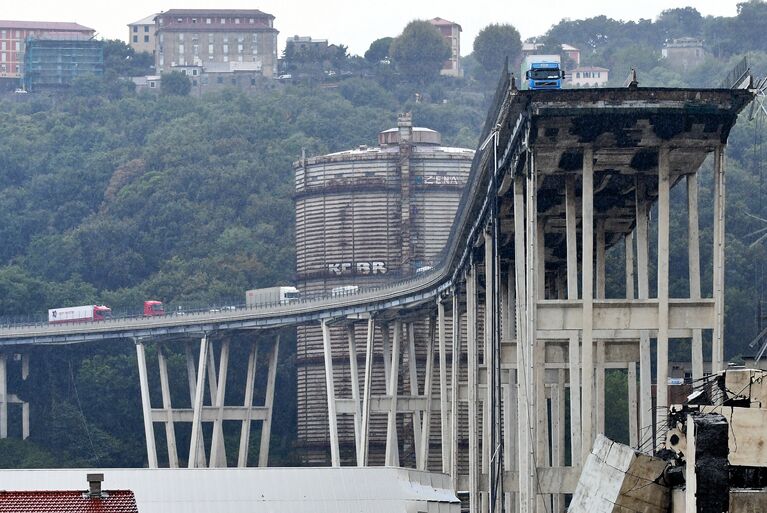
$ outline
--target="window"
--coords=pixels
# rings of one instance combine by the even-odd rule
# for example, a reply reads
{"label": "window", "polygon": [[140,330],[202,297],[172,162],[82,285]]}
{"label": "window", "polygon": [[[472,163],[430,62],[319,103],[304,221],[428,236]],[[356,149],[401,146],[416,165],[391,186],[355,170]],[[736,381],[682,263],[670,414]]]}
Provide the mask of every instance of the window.
{"label": "window", "polygon": [[187,70],[181,70],[182,75],[186,76],[187,74]]}
{"label": "window", "polygon": [[136,33],[138,32],[138,26],[133,26],[132,29],[133,32]]}
{"label": "window", "polygon": [[214,41],[214,35],[212,34],[208,34],[208,41],[209,43],[213,43]]}
{"label": "window", "polygon": [[224,45],[223,43],[223,52],[224,54],[228,54],[229,50],[229,45],[225,43]]}
{"label": "window", "polygon": [[185,49],[183,44],[179,44],[178,47],[178,52],[181,54],[183,54]]}
{"label": "window", "polygon": [[178,36],[178,40],[180,41],[184,41],[184,33],[179,33]]}
{"label": "window", "polygon": [[254,24],[255,21],[254,18],[250,18],[249,21],[250,24]]}
{"label": "window", "polygon": [[150,88],[154,88],[156,87],[156,83],[154,81],[150,81],[152,82],[149,82],[149,86]]}
{"label": "window", "polygon": [[144,37],[144,43],[149,43],[149,37],[150,36],[146,35]]}
{"label": "window", "polygon": [[243,53],[243,48],[244,48],[242,43],[239,43],[238,46],[238,53]]}
{"label": "window", "polygon": [[193,76],[197,76],[198,75],[198,71],[197,69],[193,69],[192,72]]}
{"label": "window", "polygon": [[20,38],[21,37],[21,33],[18,29],[15,33],[16,38]]}
{"label": "window", "polygon": [[149,32],[149,27],[150,26],[146,25],[144,27],[144,32],[147,33]]}
{"label": "window", "polygon": [[213,54],[214,50],[214,46],[213,44],[209,44],[208,47],[208,52],[209,54]]}
{"label": "window", "polygon": [[0,49],[4,51],[7,50],[6,46],[7,44],[4,40],[0,45]]}
{"label": "window", "polygon": [[224,80],[222,76],[218,76],[217,79],[217,83],[222,84],[223,84]]}
{"label": "window", "polygon": [[196,24],[197,23],[197,19],[196,18],[192,18],[192,20],[191,20],[193,24]]}
{"label": "window", "polygon": [[211,18],[206,18],[206,24],[211,24],[212,22]]}
{"label": "window", "polygon": [[220,24],[225,24],[226,21],[225,18],[221,18],[220,20]]}
{"label": "window", "polygon": [[256,80],[257,79],[253,78],[252,77],[250,81],[251,85],[255,86],[256,84]]}
{"label": "window", "polygon": [[223,62],[229,62],[229,58],[228,55],[224,55],[223,58]]}
{"label": "window", "polygon": [[235,24],[240,24],[240,20],[239,18],[235,18],[234,21]]}
{"label": "window", "polygon": [[6,30],[2,30],[1,32],[0,30],[0,37],[4,39],[6,38]]}
{"label": "window", "polygon": [[183,22],[183,18],[179,18],[181,17],[177,18],[177,23],[181,23]]}
{"label": "window", "polygon": [[7,54],[5,52],[1,52],[3,53],[0,53],[0,62],[6,62],[7,58]]}
{"label": "window", "polygon": [[[132,38],[133,43],[138,43],[138,36],[134,35]],[[5,43],[2,44],[5,45]]]}
{"label": "window", "polygon": [[580,74],[581,76],[580,72],[576,72],[575,76],[576,74],[575,78],[580,78]]}
{"label": "window", "polygon": [[17,41],[15,43],[15,51],[18,52],[20,51],[20,43],[21,42]]}
{"label": "window", "polygon": [[196,57],[199,53],[199,45],[197,44],[193,44],[193,53]]}

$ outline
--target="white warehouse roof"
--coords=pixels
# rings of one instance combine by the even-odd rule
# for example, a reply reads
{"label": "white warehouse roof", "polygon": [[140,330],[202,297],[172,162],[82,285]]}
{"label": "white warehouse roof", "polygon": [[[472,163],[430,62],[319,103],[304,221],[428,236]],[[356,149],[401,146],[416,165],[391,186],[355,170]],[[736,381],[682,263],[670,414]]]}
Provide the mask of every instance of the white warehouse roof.
{"label": "white warehouse roof", "polygon": [[415,511],[433,513],[460,513],[460,503],[451,489],[450,479],[446,475],[399,468],[377,467],[358,468],[354,467],[316,468],[226,468],[204,469],[74,469],[0,470],[0,489],[9,491],[70,490],[87,490],[86,473],[104,473],[103,490],[132,490],[140,513],[324,513],[403,513]]}

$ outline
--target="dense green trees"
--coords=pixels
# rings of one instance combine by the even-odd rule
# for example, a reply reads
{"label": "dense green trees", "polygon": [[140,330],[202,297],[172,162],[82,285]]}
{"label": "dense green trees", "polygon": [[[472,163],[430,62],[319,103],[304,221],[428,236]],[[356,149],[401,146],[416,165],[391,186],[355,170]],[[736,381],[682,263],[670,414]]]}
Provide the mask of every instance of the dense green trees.
{"label": "dense green trees", "polygon": [[482,29],[474,40],[473,47],[473,55],[480,63],[484,69],[495,77],[500,72],[506,59],[512,64],[516,62],[521,52],[522,46],[519,33],[516,28],[509,24],[491,24]]}
{"label": "dense green trees", "polygon": [[[293,229],[293,164],[304,148],[308,156],[337,151],[363,144],[375,144],[377,132],[395,125],[397,112],[412,111],[417,124],[441,131],[445,144],[475,148],[492,90],[483,78],[482,45],[465,61],[466,80],[437,76],[447,54],[430,32],[436,51],[427,72],[389,54],[386,39],[371,44],[371,59],[354,61],[369,75],[340,80],[334,89],[300,85],[260,91],[253,96],[231,90],[203,97],[138,95],[111,78],[58,96],[0,97],[0,228],[0,322],[35,316],[42,319],[49,307],[100,302],[120,312],[136,312],[145,298],[157,298],[174,307],[192,303],[241,302],[244,289],[291,282],[294,266]],[[145,459],[133,346],[118,343],[106,346],[34,351],[30,390],[34,390],[32,442],[25,444],[3,442],[0,466],[141,465]],[[584,63],[612,66],[619,82],[625,75],[620,69],[638,65],[640,85],[704,86],[717,84],[750,43],[756,50],[763,42],[743,40],[729,27],[762,28],[763,1],[742,3],[737,18],[699,18],[692,9],[665,10],[657,21],[620,22],[603,17],[559,22],[546,35],[552,46],[567,42],[581,49]],[[748,214],[766,218],[767,171],[764,167],[764,121],[742,119],[731,134],[728,150],[727,272],[727,357],[743,354],[754,332],[759,263],[767,261],[767,246],[750,247],[753,232],[763,226]],[[682,35],[689,23],[698,23],[712,55],[698,68],[681,74],[659,60],[662,38]],[[290,451],[295,380],[290,348],[282,352],[278,388],[284,408],[275,428],[278,461],[295,464]],[[683,190],[674,188],[672,295],[684,293],[687,286]],[[706,162],[700,179],[702,262],[711,261],[711,168]],[[752,69],[760,76],[767,74],[767,53],[752,53]],[[625,373],[608,374],[609,390],[624,390]],[[170,364],[184,369],[182,354],[170,354]],[[710,286],[710,268],[704,268],[704,294]],[[619,251],[610,253],[610,264],[621,266]],[[375,65],[387,55],[392,58],[396,66]],[[618,298],[622,284],[614,282],[611,294]],[[185,383],[176,383],[178,397],[184,396]],[[682,341],[672,345],[682,358]],[[400,38],[401,51],[413,42]]]}
{"label": "dense green trees", "polygon": [[409,23],[404,29],[401,35],[392,42],[390,49],[392,61],[403,74],[412,81],[423,84],[433,80],[439,75],[445,61],[450,58],[451,50],[449,45],[436,27],[427,21],[416,20]]}

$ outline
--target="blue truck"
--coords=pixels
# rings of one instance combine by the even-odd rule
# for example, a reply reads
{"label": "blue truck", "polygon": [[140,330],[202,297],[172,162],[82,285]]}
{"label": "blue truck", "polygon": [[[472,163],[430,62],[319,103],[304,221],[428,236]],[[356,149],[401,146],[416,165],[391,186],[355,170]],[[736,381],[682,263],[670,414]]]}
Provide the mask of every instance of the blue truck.
{"label": "blue truck", "polygon": [[523,89],[540,90],[561,89],[565,74],[561,67],[561,59],[559,55],[527,55],[523,61],[522,66],[522,73],[525,77],[523,84]]}

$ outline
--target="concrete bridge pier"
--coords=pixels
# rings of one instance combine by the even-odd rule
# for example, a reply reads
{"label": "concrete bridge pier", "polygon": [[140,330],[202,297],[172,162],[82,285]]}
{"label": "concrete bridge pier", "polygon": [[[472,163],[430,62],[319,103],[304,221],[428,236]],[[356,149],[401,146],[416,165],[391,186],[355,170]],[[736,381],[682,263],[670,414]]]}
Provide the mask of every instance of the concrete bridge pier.
{"label": "concrete bridge pier", "polygon": [[[280,336],[276,333],[273,343],[269,344],[259,337],[250,342],[244,396],[244,405],[238,406],[225,404],[231,337],[225,337],[220,342],[218,369],[210,335],[204,334],[201,338],[196,365],[192,344],[187,342],[184,348],[190,395],[191,408],[173,407],[170,388],[167,353],[170,349],[170,341],[155,343],[158,363],[162,408],[152,408],[146,353],[146,339],[135,339],[138,363],[148,462],[150,469],[159,467],[155,439],[154,423],[163,423],[168,456],[168,468],[179,468],[180,462],[176,438],[176,423],[191,423],[190,447],[187,457],[188,468],[205,467],[227,467],[227,457],[223,431],[224,421],[241,421],[241,429],[237,460],[237,467],[248,467],[248,458],[253,421],[262,421],[258,466],[267,466]],[[268,345],[268,365],[264,404],[260,406],[253,406],[258,352],[262,345]],[[213,425],[211,441],[207,452],[202,426],[204,421]],[[207,380],[209,404],[205,405],[205,392]]]}
{"label": "concrete bridge pier", "polygon": [[[25,381],[29,375],[29,353],[0,353],[0,439],[8,438],[9,434],[9,407],[12,405],[21,405],[21,426],[22,430],[21,437],[24,440],[29,437],[30,429],[30,417],[29,402],[23,400],[16,394],[9,392],[9,367],[17,367],[22,381]],[[17,361],[18,365],[12,365]]]}

